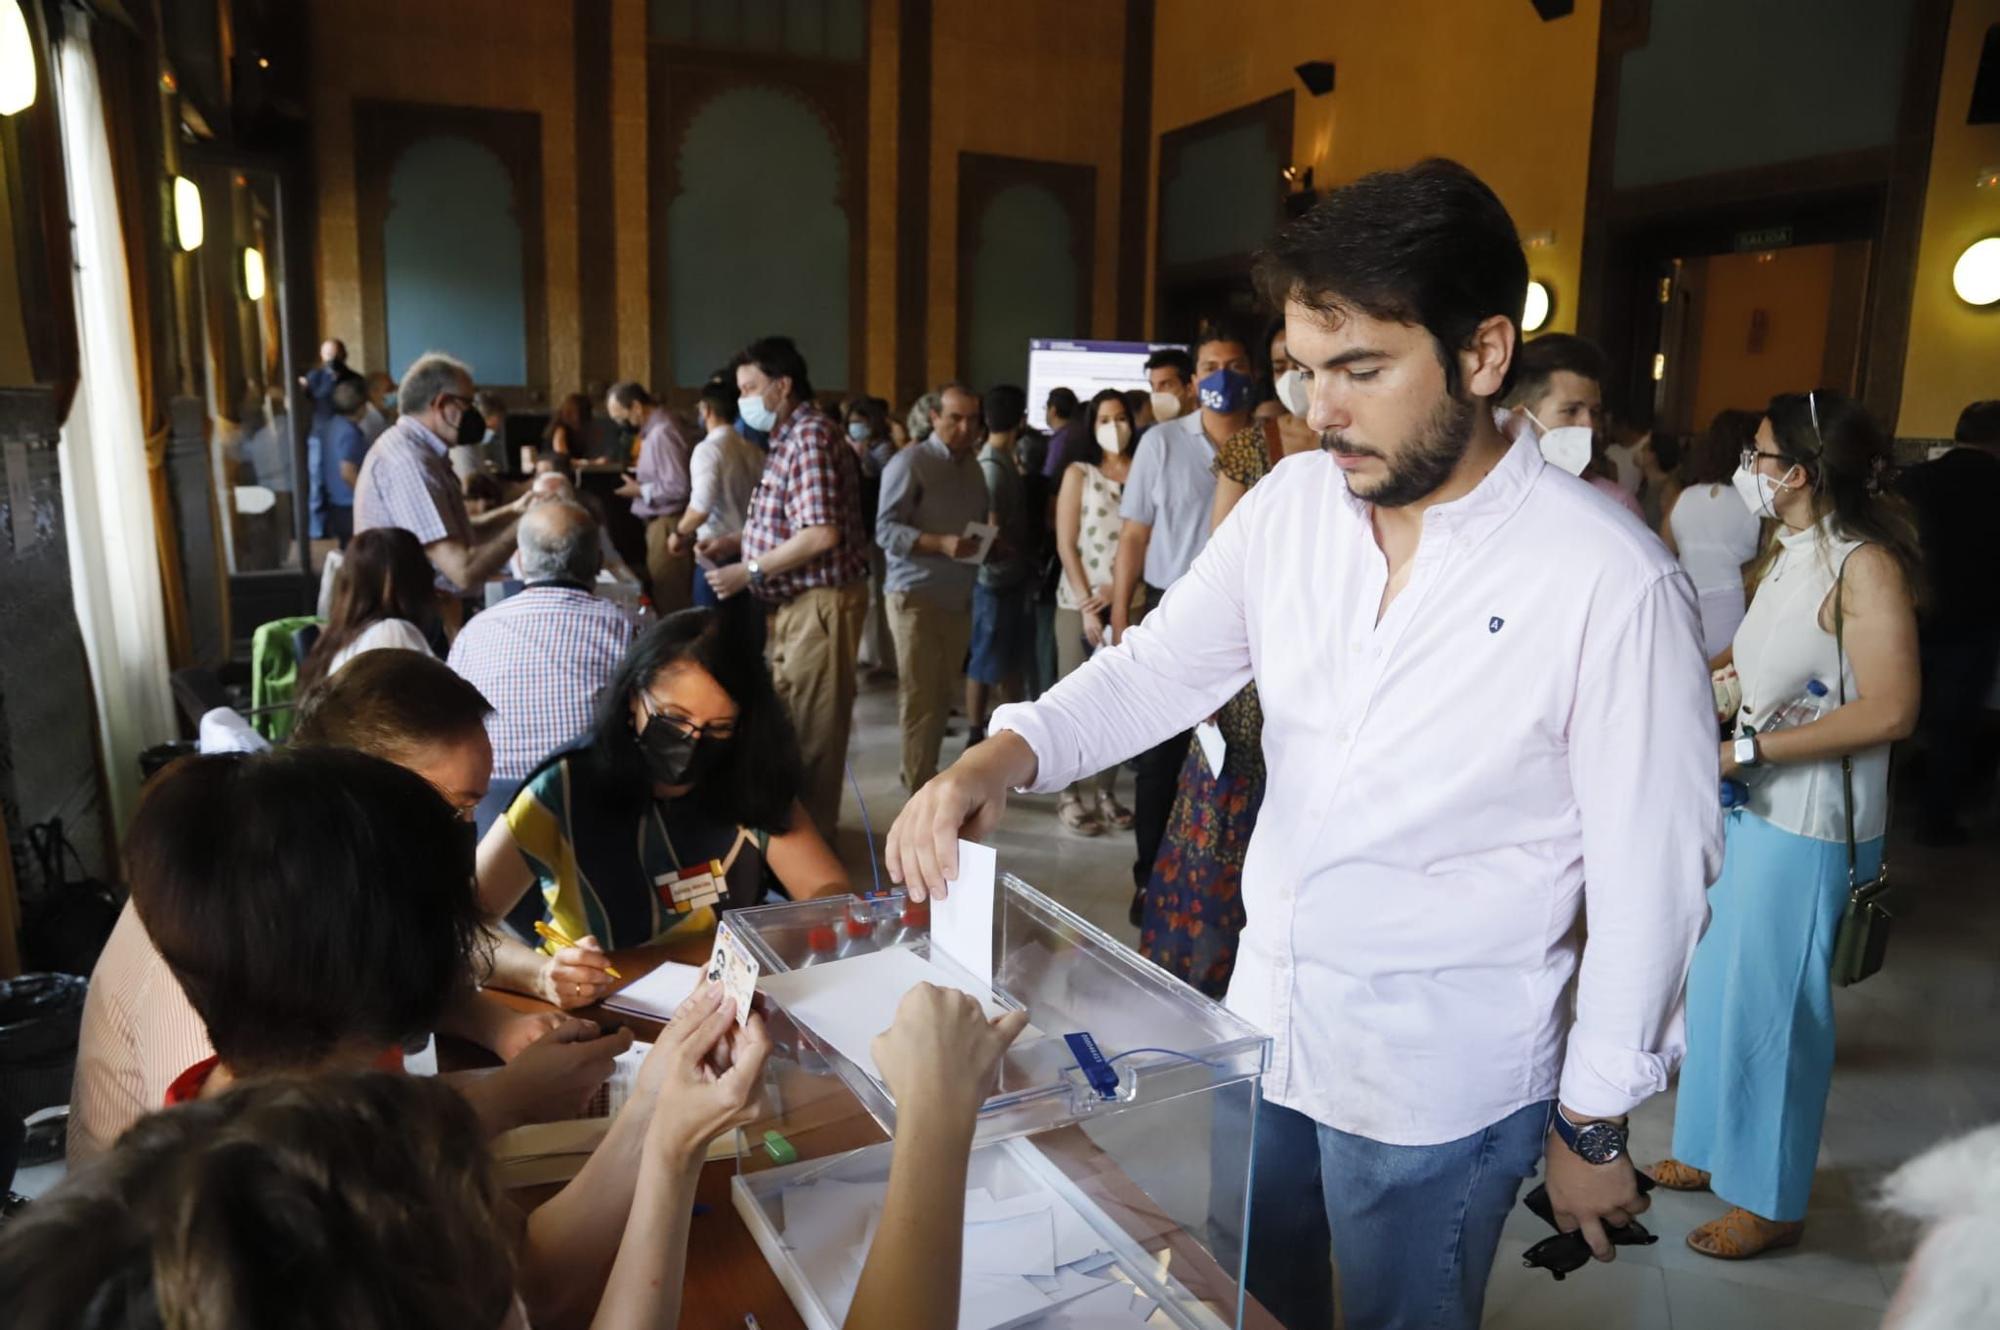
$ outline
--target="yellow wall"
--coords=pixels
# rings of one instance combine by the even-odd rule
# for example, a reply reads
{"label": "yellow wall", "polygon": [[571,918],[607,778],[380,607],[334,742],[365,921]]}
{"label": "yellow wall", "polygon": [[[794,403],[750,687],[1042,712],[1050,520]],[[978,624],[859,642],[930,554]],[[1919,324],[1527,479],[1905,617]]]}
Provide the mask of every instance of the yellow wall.
{"label": "yellow wall", "polygon": [[[1826,349],[1837,246],[1822,244],[1758,253],[1724,254],[1707,259],[1693,422],[1702,428],[1725,408],[1761,410],[1774,395],[1820,384]],[[1761,350],[1751,351],[1748,338],[1754,311],[1764,311],[1767,323]]]}
{"label": "yellow wall", "polygon": [[[1532,274],[1551,285],[1556,302],[1549,329],[1574,330],[1594,92],[1599,11],[1597,0],[1580,0],[1571,16],[1544,24],[1525,0],[1397,0],[1389,4],[1240,0],[1221,9],[1193,0],[1159,0],[1156,20],[1153,115],[1155,135],[1295,89],[1294,163],[1313,166],[1319,189],[1432,155],[1455,157],[1482,176],[1499,194],[1523,234],[1552,229],[1554,244],[1528,252]],[[1332,60],[1337,70],[1335,91],[1315,99],[1298,83],[1292,67],[1310,59]],[[1148,221],[1149,274],[1156,246],[1157,224]],[[1153,296],[1150,280],[1146,303],[1151,323]]]}
{"label": "yellow wall", "polygon": [[957,374],[958,156],[966,151],[1094,165],[1096,169],[1095,242],[1091,307],[1094,327],[1078,333],[1108,332],[1115,317],[1117,224],[1122,86],[1123,6],[1103,0],[1078,5],[1072,0],[936,0],[933,36],[929,277],[928,382],[939,382]]}
{"label": "yellow wall", "polygon": [[896,322],[898,219],[895,205],[898,185],[897,120],[899,67],[901,48],[897,19],[899,0],[871,0],[869,43],[869,134],[867,239],[864,280],[865,284],[866,373],[868,393],[894,402],[898,339]]}
{"label": "yellow wall", "polygon": [[[405,0],[310,0],[312,60],[309,80],[318,189],[317,227],[319,299],[323,334],[345,339],[354,365],[400,374],[404,367],[381,365],[386,348],[369,345],[362,321],[359,238],[353,144],[353,103],[358,97],[540,112],[550,388],[555,397],[576,390],[581,378],[581,324],[576,203],[573,48],[569,6],[542,0],[485,0],[474,22],[463,5]],[[620,364],[632,360],[621,340]],[[638,245],[643,250],[644,226],[641,212]],[[623,118],[614,112],[614,137]]]}
{"label": "yellow wall", "polygon": [[1949,437],[1962,407],[1971,401],[2000,397],[2000,309],[1968,307],[1951,289],[1951,269],[1964,248],[1975,240],[2000,233],[2000,188],[1974,189],[1974,180],[1981,167],[2000,166],[2000,125],[1968,126],[1965,122],[1976,65],[1986,29],[2000,20],[2000,0],[1955,0],[1942,79],[1919,254],[1897,434],[1907,437]]}
{"label": "yellow wall", "polygon": [[[319,211],[316,221],[318,303],[325,332],[345,338],[357,364],[376,369],[384,349],[369,345],[361,321],[360,257],[352,140],[354,99],[375,98],[540,112],[542,140],[550,390],[554,398],[580,387],[581,338],[570,6],[553,0],[480,0],[494,11],[471,26],[448,0],[310,0],[313,29],[311,85]],[[927,378],[935,382],[957,371],[957,155],[969,151],[1090,164],[1097,169],[1092,330],[1107,333],[1115,316],[1123,7],[1108,2],[1077,6],[1066,0],[934,0],[932,86],[929,186]],[[648,139],[646,0],[613,0],[612,116],[619,373],[645,381],[651,364],[648,207],[654,153]],[[893,397],[898,339],[896,273],[898,249],[911,240],[896,211],[898,93],[903,43],[897,28],[899,0],[870,0],[868,214],[863,281],[869,390]]]}

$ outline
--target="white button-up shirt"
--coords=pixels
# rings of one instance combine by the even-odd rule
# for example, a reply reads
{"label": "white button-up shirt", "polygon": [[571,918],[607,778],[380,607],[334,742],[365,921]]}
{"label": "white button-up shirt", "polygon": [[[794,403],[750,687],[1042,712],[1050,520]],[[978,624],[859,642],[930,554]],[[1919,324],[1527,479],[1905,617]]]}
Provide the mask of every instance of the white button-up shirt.
{"label": "white button-up shirt", "polygon": [[1389,571],[1370,514],[1326,454],[1289,457],[1248,493],[1156,613],[1034,703],[998,709],[991,728],[1018,732],[1039,759],[1034,791],[1054,791],[1189,727],[1254,678],[1262,699],[1268,786],[1241,880],[1247,913],[1228,1005],[1275,1037],[1265,1094],[1323,1124],[1392,1145],[1452,1142],[1554,1095],[1583,1115],[1619,1115],[1664,1088],[1684,1049],[1683,984],[1722,852],[1715,723],[1692,586],[1660,542],[1607,498],[1543,461],[1530,434],[1469,495],[1427,511],[1407,586],[1376,622]]}

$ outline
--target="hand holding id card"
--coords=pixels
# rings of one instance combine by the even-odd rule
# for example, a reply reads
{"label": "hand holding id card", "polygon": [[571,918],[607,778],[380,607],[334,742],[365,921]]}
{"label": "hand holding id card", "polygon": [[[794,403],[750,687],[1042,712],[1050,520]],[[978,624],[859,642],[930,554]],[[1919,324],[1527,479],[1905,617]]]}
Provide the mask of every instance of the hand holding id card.
{"label": "hand holding id card", "polygon": [[727,998],[734,1005],[737,1025],[745,1024],[750,1011],[760,969],[759,964],[725,922],[717,931],[714,949],[703,975],[710,982],[721,985]]}

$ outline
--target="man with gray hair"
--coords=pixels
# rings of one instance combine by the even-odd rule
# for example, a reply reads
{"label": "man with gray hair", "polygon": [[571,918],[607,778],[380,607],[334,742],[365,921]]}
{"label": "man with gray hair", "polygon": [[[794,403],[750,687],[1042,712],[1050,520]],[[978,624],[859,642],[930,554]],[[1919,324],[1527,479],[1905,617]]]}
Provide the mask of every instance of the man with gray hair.
{"label": "man with gray hair", "polygon": [[474,590],[505,563],[513,551],[512,529],[525,505],[523,499],[472,518],[467,511],[459,482],[448,460],[451,447],[479,445],[487,427],[473,401],[474,389],[470,368],[447,354],[428,351],[409,367],[401,382],[398,418],[370,448],[354,483],[354,531],[394,526],[414,533],[443,584],[462,595]]}
{"label": "man with gray hair", "polygon": [[531,505],[519,522],[517,563],[526,586],[517,594],[473,617],[455,639],[447,663],[494,704],[485,722],[495,755],[491,785],[475,816],[481,834],[507,807],[523,781],[545,757],[573,742],[588,730],[597,693],[608,683],[632,641],[636,626],[623,609],[591,592],[601,561],[597,525],[584,507],[562,498],[545,498]]}
{"label": "man with gray hair", "polygon": [[901,771],[905,788],[913,794],[935,775],[940,748],[972,634],[972,602],[982,549],[969,527],[986,522],[992,503],[977,453],[984,434],[980,398],[955,381],[926,396],[937,401],[929,416],[930,436],[895,455],[882,472],[876,536],[886,556],[885,599],[896,653],[901,737]]}

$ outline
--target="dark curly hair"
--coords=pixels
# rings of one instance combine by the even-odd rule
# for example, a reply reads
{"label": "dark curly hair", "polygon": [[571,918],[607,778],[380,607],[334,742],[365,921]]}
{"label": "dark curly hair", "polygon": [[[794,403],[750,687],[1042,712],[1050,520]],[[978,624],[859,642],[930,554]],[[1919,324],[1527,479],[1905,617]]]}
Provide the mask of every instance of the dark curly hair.
{"label": "dark curly hair", "polygon": [[1456,353],[1468,346],[1481,322],[1502,314],[1514,324],[1517,341],[1528,281],[1527,265],[1513,221],[1492,189],[1458,162],[1434,157],[1403,170],[1373,173],[1334,190],[1302,217],[1286,225],[1254,264],[1259,293],[1277,312],[1293,301],[1323,315],[1357,311],[1378,320],[1422,327],[1430,334],[1452,395],[1463,390]]}

